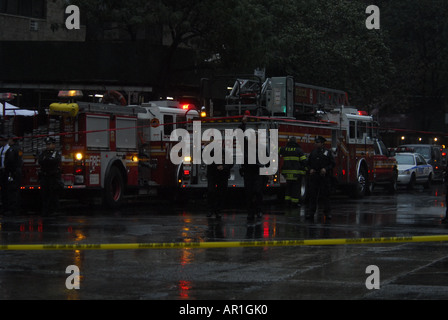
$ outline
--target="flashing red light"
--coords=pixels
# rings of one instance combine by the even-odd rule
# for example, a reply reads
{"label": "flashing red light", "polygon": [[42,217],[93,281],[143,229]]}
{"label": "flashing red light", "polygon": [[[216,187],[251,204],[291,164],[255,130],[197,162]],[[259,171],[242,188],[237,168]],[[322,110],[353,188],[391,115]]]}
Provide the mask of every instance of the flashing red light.
{"label": "flashing red light", "polygon": [[183,104],[182,107],[183,110],[189,110],[190,106],[190,104]]}
{"label": "flashing red light", "polygon": [[363,111],[359,110],[358,113],[358,115],[367,116],[368,115],[367,111]]}
{"label": "flashing red light", "polygon": [[14,98],[14,94],[12,93],[0,93],[0,100],[7,101],[13,100]]}
{"label": "flashing red light", "polygon": [[188,170],[184,170],[183,174],[186,176],[190,175],[190,171]]}

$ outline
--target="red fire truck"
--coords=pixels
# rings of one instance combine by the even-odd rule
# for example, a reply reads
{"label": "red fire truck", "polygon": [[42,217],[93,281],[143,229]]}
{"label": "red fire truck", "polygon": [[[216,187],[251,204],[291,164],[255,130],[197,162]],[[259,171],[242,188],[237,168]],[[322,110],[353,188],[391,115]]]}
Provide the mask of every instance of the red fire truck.
{"label": "red fire truck", "polygon": [[[383,143],[376,137],[373,118],[364,112],[348,106],[348,95],[343,91],[295,83],[291,77],[268,78],[263,84],[259,80],[238,79],[227,97],[226,117],[202,119],[202,131],[216,127],[221,133],[226,129],[236,129],[247,109],[251,114],[246,128],[261,129],[278,129],[278,148],[284,146],[289,138],[294,136],[307,155],[313,150],[315,136],[322,136],[326,138],[336,160],[336,166],[333,173],[334,186],[348,188],[353,196],[360,197],[368,193],[377,185],[385,185],[395,192],[398,172],[395,159],[389,155]],[[181,188],[206,187],[205,165],[186,162],[184,166],[188,175],[182,179]],[[233,167],[228,186],[237,187],[243,186],[243,179],[239,175],[239,165]],[[269,177],[266,187],[277,187],[284,183],[283,177],[277,173]],[[303,179],[301,197],[306,198],[307,179]],[[279,169],[283,163],[280,157]]]}
{"label": "red fire truck", "polygon": [[14,130],[16,135],[23,136],[22,146],[24,163],[23,168],[22,191],[39,190],[37,154],[44,148],[44,137],[55,136],[58,150],[62,152],[62,177],[66,193],[82,192],[83,195],[99,194],[107,206],[116,208],[122,201],[126,191],[143,194],[164,188],[173,188],[177,187],[178,167],[169,160],[169,152],[173,143],[170,139],[171,130],[182,127],[190,131],[191,121],[199,117],[199,113],[188,105],[183,105],[175,101],[157,101],[134,105],[120,105],[100,103],[74,102],[83,95],[80,91],[62,91],[59,96],[66,101],[51,104],[48,110],[48,122],[40,126],[20,126]]}

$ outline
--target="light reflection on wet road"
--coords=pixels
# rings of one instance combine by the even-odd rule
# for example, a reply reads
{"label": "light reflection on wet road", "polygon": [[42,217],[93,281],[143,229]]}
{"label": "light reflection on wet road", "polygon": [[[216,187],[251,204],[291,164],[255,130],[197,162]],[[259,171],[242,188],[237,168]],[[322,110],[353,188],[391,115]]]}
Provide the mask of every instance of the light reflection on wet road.
{"label": "light reflection on wet road", "polygon": [[[234,248],[208,249],[61,251],[0,251],[0,299],[287,299],[316,299],[339,298],[345,299],[384,298],[448,298],[448,253],[446,243],[399,243],[391,244],[343,246]],[[66,202],[64,215],[56,217],[41,217],[37,215],[26,215],[18,217],[2,217],[0,221],[0,244],[108,243],[188,242],[199,241],[280,240],[405,236],[448,234],[448,227],[439,222],[445,211],[443,185],[434,185],[430,190],[400,191],[394,196],[378,190],[371,196],[356,201],[340,195],[333,197],[333,219],[327,222],[320,214],[312,221],[306,221],[303,209],[290,209],[272,201],[266,202],[265,215],[255,223],[247,223],[245,212],[232,203],[224,212],[222,219],[207,218],[201,202],[172,206],[160,201],[148,202],[135,200],[120,210],[110,211]],[[372,264],[381,264],[383,289],[373,292],[365,288],[365,267]],[[69,265],[77,265],[81,272],[81,289],[71,291],[65,287],[66,274],[64,269]]]}

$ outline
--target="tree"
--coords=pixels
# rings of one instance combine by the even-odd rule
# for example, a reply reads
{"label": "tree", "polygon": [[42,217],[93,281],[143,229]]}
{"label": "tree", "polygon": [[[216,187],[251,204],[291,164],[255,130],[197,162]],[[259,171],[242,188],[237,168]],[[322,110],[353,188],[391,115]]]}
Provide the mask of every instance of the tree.
{"label": "tree", "polygon": [[325,86],[348,91],[353,104],[372,107],[382,103],[394,70],[382,30],[368,30],[365,26],[366,14],[364,1],[292,0],[228,0],[224,1],[208,0],[199,1],[183,0],[155,0],[151,1],[137,0],[128,1],[108,0],[71,0],[76,4],[84,6],[88,19],[103,27],[112,26],[133,34],[140,28],[151,28],[164,31],[161,39],[168,46],[164,58],[160,63],[159,76],[162,94],[165,96],[175,73],[176,55],[180,48],[189,48],[196,53],[196,62],[192,68],[200,69],[204,67],[213,68],[216,73],[252,73],[256,67],[266,68],[268,76],[293,75],[297,81],[321,86]]}
{"label": "tree", "polygon": [[406,113],[414,116],[416,129],[431,131],[444,129],[443,122],[448,91],[448,48],[447,44],[448,34],[448,2],[437,0],[427,0],[423,1],[384,1],[380,4],[383,8],[383,27],[388,30],[389,36],[387,42],[391,49],[393,62],[396,66],[397,72],[392,80],[392,90],[394,94],[390,98],[391,103],[389,113]]}
{"label": "tree", "polygon": [[389,84],[387,79],[395,72],[390,57],[390,51],[386,45],[382,32],[377,30],[368,30],[365,26],[366,15],[364,6],[361,2],[351,1],[327,1],[323,0],[313,1],[290,1],[288,12],[285,16],[279,9],[275,14],[276,21],[275,25],[277,29],[273,33],[282,35],[277,41],[269,59],[272,73],[295,75],[296,81],[348,91],[351,103],[361,107],[368,106],[373,107],[380,102]]}

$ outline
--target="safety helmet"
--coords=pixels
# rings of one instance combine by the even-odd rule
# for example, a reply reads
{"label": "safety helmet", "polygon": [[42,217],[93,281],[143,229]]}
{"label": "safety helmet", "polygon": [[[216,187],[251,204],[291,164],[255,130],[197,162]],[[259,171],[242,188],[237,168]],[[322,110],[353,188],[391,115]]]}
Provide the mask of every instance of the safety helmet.
{"label": "safety helmet", "polygon": [[50,144],[55,143],[55,139],[51,137],[47,137],[46,139],[45,137],[45,144]]}

